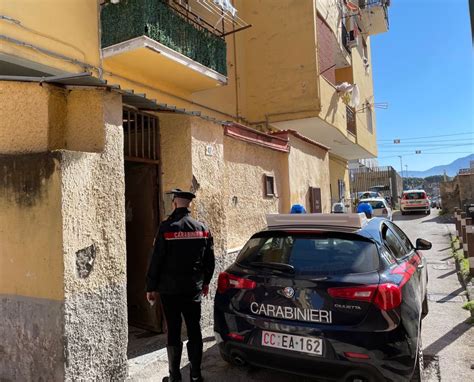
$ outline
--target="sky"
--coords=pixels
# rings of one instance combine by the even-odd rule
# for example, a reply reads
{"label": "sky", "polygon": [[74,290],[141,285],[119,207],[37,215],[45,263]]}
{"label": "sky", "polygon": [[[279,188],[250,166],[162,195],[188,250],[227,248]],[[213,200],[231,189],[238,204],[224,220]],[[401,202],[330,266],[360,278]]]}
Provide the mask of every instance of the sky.
{"label": "sky", "polygon": [[[390,30],[386,33],[374,36],[371,40],[375,103],[388,102],[388,109],[376,109],[377,138],[379,153],[379,165],[383,166],[390,165],[400,171],[400,159],[397,155],[402,155],[403,171],[408,164],[408,170],[426,170],[437,165],[449,164],[456,159],[474,153],[474,144],[473,49],[470,25],[468,0],[392,0],[389,10]],[[401,139],[400,144],[394,144],[393,139]],[[421,150],[422,154],[414,154],[415,150]],[[419,137],[431,138],[413,139]]]}

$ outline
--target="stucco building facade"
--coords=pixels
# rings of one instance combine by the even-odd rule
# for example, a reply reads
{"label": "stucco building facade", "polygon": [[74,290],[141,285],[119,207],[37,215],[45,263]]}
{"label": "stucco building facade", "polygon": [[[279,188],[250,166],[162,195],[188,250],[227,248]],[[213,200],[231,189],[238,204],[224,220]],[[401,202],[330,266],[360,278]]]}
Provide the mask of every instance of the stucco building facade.
{"label": "stucco building facade", "polygon": [[[163,327],[158,309],[150,307],[144,299],[144,276],[157,224],[170,212],[169,190],[176,187],[195,191],[198,197],[192,207],[194,217],[207,222],[215,238],[217,273],[231,263],[249,236],[264,226],[267,213],[288,212],[293,203],[303,204],[309,212],[330,212],[332,202],[349,196],[347,161],[376,155],[374,105],[370,62],[370,33],[385,31],[386,17],[364,20],[365,3],[356,14],[346,8],[343,1],[239,0],[232,2],[239,18],[233,18],[231,9],[218,10],[211,1],[189,1],[190,9],[175,1],[127,0],[113,2],[96,0],[42,1],[29,8],[26,1],[4,0],[0,7],[0,317],[0,380],[125,380],[127,373],[127,346],[128,324],[158,331]],[[349,113],[351,93],[336,86],[358,84],[358,101]],[[203,307],[203,325],[211,324],[212,299]],[[376,6],[386,10],[385,1]]]}

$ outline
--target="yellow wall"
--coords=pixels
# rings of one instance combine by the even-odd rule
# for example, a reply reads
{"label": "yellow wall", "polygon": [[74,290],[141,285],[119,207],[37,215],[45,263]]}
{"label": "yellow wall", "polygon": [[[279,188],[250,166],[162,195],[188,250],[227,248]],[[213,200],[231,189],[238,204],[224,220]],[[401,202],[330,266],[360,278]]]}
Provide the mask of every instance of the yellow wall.
{"label": "yellow wall", "polygon": [[[252,235],[265,226],[265,214],[289,211],[287,178],[287,154],[231,138],[225,136],[224,140],[225,176],[224,183],[226,187],[226,218],[228,229],[228,249],[242,246]],[[264,196],[264,175],[274,176],[278,197]]]}
{"label": "yellow wall", "polygon": [[[158,113],[160,132],[160,155],[162,176],[161,177],[161,188],[164,193],[176,188],[180,188],[184,190],[189,190],[192,183],[191,124],[190,117],[186,116],[160,113]],[[161,204],[164,208],[164,212],[170,210],[170,199],[163,195],[163,199]]]}
{"label": "yellow wall", "polygon": [[[69,0],[65,1],[57,0],[1,0],[0,5],[0,14],[18,20],[20,24],[13,23],[5,20],[0,20],[0,33],[14,39],[46,49],[52,50],[57,53],[94,66],[100,66],[98,15],[98,0]],[[19,46],[11,42],[1,41],[0,52],[12,55],[54,68],[60,71],[80,72],[85,70],[81,66],[38,52],[30,48]],[[89,72],[92,68],[86,68]]]}
{"label": "yellow wall", "polygon": [[288,157],[289,169],[290,205],[296,204],[300,204],[304,205],[307,211],[310,212],[310,206],[309,187],[321,188],[321,198],[322,212],[326,213],[330,212],[331,206],[331,202],[329,182],[330,181],[329,170],[329,156],[327,151],[293,136],[290,136],[290,141],[291,149]]}
{"label": "yellow wall", "polygon": [[347,161],[343,159],[336,156],[330,154],[329,157],[330,181],[331,189],[332,203],[339,202],[338,180],[344,180],[345,184],[345,198],[348,199],[350,198],[350,193],[349,174]]}
{"label": "yellow wall", "polygon": [[61,183],[58,162],[52,155],[42,154],[31,154],[27,156],[3,157],[0,164],[0,175],[3,180],[0,192],[0,294],[8,294],[42,298],[54,300],[64,300],[63,277],[61,194]]}
{"label": "yellow wall", "polygon": [[292,113],[291,118],[286,115],[286,119],[293,119],[300,113],[314,113],[319,109],[316,46],[316,35],[315,26],[316,14],[313,0],[296,1],[292,0],[281,0],[277,2],[270,0],[259,0],[244,3],[242,10],[242,17],[253,26],[245,32],[247,36],[246,47],[246,73],[240,73],[246,77],[248,119],[252,122],[262,121],[267,118],[273,121],[285,119],[282,113]]}
{"label": "yellow wall", "polygon": [[375,112],[375,108],[372,108],[372,119],[373,133],[370,133],[367,128],[367,114],[363,109],[366,102],[372,104],[375,102],[373,86],[372,74],[373,70],[372,65],[370,43],[370,38],[367,38],[367,46],[369,65],[368,71],[367,72],[363,64],[363,49],[362,38],[360,35],[358,47],[352,49],[352,65],[353,81],[358,85],[360,92],[360,105],[356,114],[357,122],[357,143],[373,154],[377,155],[376,133]]}

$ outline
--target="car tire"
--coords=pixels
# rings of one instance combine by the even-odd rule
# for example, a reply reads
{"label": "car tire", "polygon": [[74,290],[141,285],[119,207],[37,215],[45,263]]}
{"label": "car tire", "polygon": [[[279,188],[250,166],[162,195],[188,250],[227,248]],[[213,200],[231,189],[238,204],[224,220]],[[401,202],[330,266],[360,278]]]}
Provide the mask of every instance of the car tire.
{"label": "car tire", "polygon": [[406,215],[406,212],[402,211],[401,210],[401,215]]}
{"label": "car tire", "polygon": [[422,382],[423,380],[424,363],[423,350],[422,343],[421,328],[421,324],[420,322],[419,331],[418,346],[416,359],[414,371],[411,381],[414,382]]}
{"label": "car tire", "polygon": [[430,215],[431,211],[432,210],[427,210],[426,213],[426,215]]}
{"label": "car tire", "polygon": [[428,315],[429,311],[429,308],[427,296],[426,294],[422,303],[422,319],[423,319]]}

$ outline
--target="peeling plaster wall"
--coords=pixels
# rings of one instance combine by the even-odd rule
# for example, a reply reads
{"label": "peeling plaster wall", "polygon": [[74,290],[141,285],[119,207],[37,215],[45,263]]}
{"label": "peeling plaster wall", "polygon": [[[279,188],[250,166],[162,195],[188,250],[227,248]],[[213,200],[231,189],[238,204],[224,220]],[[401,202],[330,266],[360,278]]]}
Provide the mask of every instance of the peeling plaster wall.
{"label": "peeling plaster wall", "polygon": [[[225,180],[226,188],[226,218],[228,229],[228,249],[241,247],[257,231],[266,225],[265,214],[283,212],[289,210],[288,191],[288,166],[287,153],[280,152],[252,144],[247,143],[228,137],[224,137]],[[265,195],[264,180],[264,175],[274,175],[277,197]]]}
{"label": "peeling plaster wall", "polygon": [[126,288],[126,257],[125,234],[123,133],[122,126],[122,107],[120,95],[111,93],[99,93],[97,100],[100,104],[98,108],[103,111],[103,122],[105,126],[105,149],[101,154],[61,151],[62,183],[62,205],[64,245],[65,332],[66,380],[124,380],[127,373],[126,349],[128,332],[127,323]]}
{"label": "peeling plaster wall", "polygon": [[303,204],[308,212],[310,211],[310,206],[309,187],[316,187],[321,189],[321,197],[322,213],[329,213],[331,210],[330,182],[329,167],[329,156],[327,151],[314,145],[292,136],[290,136],[290,141],[291,149],[288,157],[289,165],[290,205],[297,204]]}

